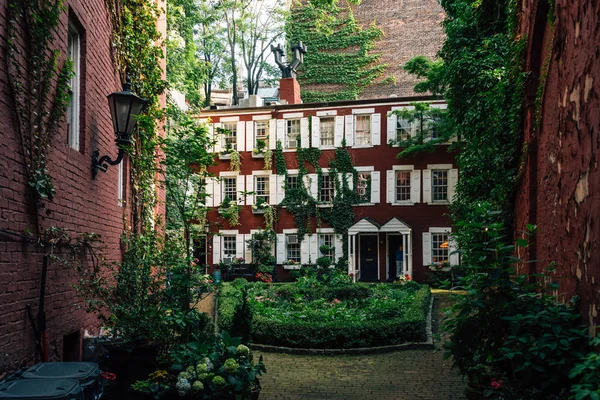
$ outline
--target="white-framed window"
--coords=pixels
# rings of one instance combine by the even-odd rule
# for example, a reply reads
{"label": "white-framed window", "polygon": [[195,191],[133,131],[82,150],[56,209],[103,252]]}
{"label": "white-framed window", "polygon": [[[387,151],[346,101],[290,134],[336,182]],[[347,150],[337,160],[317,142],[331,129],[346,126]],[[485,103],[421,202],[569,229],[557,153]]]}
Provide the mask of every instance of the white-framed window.
{"label": "white-framed window", "polygon": [[269,189],[269,176],[254,176],[254,180],[255,204],[264,203],[269,204],[269,198],[270,194]]}
{"label": "white-framed window", "polygon": [[428,130],[430,135],[431,140],[439,139],[440,138],[440,134],[439,127],[440,121],[439,119],[435,117],[431,117],[429,121],[427,123]]}
{"label": "white-framed window", "polygon": [[446,202],[449,200],[448,195],[448,170],[431,170],[431,178],[432,202]]}
{"label": "white-framed window", "polygon": [[[334,262],[335,260],[334,237],[334,233],[322,233],[318,235],[319,253],[322,257],[327,257]],[[321,250],[322,246],[328,246],[329,250],[324,253]]]}
{"label": "white-framed window", "polygon": [[357,194],[359,198],[360,203],[371,203],[371,172],[358,172],[357,177]]}
{"label": "white-framed window", "polygon": [[223,132],[222,143],[223,149],[228,150],[237,150],[237,126],[238,126],[237,122],[223,122],[222,125]]}
{"label": "white-framed window", "polygon": [[301,127],[300,119],[286,119],[286,149],[296,149],[298,146],[298,138],[301,134],[301,130],[300,125]]}
{"label": "white-framed window", "polygon": [[222,236],[222,256],[221,258],[222,262],[228,264],[232,262],[236,257],[237,252],[236,239],[236,235],[232,235],[228,236]]}
{"label": "white-framed window", "polygon": [[254,125],[255,139],[254,148],[259,149],[268,149],[269,145],[269,120],[259,120],[254,122],[255,126]]}
{"label": "white-framed window", "polygon": [[395,202],[407,202],[411,200],[411,179],[412,171],[406,170],[399,171],[395,171]]}
{"label": "white-framed window", "polygon": [[396,124],[396,141],[401,142],[410,139],[412,133],[412,129],[411,125],[408,120],[400,118],[398,118]]}
{"label": "white-framed window", "polygon": [[285,188],[286,190],[290,190],[299,188],[299,177],[296,175],[288,175],[286,179],[286,184]]}
{"label": "white-framed window", "polygon": [[222,195],[222,199],[224,199],[228,196],[231,201],[237,201],[237,177],[222,177],[222,186],[223,190]]}
{"label": "white-framed window", "polygon": [[334,146],[335,117],[321,117],[319,122],[320,136],[321,146],[328,147]]}
{"label": "white-framed window", "polygon": [[67,137],[68,145],[75,150],[80,150],[80,99],[81,93],[80,89],[81,45],[81,36],[78,29],[74,23],[70,21],[68,28],[68,55],[73,64],[73,74],[70,79],[69,86],[70,101],[68,106],[67,115],[67,122],[68,130]]}
{"label": "white-framed window", "polygon": [[355,145],[358,146],[371,145],[371,137],[372,139],[371,130],[371,115],[365,114],[367,115],[356,115],[354,123],[355,131]]}
{"label": "white-framed window", "polygon": [[296,263],[301,263],[301,244],[297,234],[285,234],[286,256],[286,261],[292,260]]}
{"label": "white-framed window", "polygon": [[334,196],[334,186],[335,182],[332,176],[323,174],[321,177],[321,183],[319,193],[319,202],[324,203],[332,203]]}
{"label": "white-framed window", "polygon": [[431,251],[432,263],[436,264],[440,263],[449,262],[449,236],[448,232],[431,232]]}

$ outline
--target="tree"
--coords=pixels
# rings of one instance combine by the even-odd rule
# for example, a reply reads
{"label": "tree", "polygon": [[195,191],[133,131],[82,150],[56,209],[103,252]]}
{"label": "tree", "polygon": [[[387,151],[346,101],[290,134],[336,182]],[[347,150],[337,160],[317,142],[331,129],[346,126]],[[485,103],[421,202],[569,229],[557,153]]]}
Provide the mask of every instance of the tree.
{"label": "tree", "polygon": [[223,63],[226,61],[225,56],[226,48],[224,44],[226,40],[226,32],[224,26],[220,23],[218,10],[214,8],[216,3],[208,1],[203,1],[199,7],[200,23],[197,31],[198,55],[204,61],[206,70],[206,78],[203,82],[204,96],[203,106],[208,106],[211,104],[212,88],[217,78],[223,76]]}

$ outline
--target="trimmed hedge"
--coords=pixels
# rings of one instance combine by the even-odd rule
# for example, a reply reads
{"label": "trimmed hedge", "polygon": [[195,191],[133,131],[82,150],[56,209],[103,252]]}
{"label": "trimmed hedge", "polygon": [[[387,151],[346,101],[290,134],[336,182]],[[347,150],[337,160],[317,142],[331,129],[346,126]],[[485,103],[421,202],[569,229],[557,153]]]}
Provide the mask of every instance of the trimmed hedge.
{"label": "trimmed hedge", "polygon": [[[428,287],[415,284],[403,286],[399,286],[394,289],[414,293],[414,301],[411,302],[393,317],[374,319],[363,321],[338,319],[324,322],[311,320],[279,320],[271,319],[257,313],[253,314],[252,334],[253,342],[277,346],[304,348],[347,348],[370,347],[399,344],[407,342],[420,342],[426,340],[426,320],[431,294]],[[282,299],[289,299],[301,294],[310,300],[321,298],[327,299],[350,300],[357,298],[367,298],[373,294],[374,286],[357,284],[329,289],[328,287],[301,288],[291,284],[271,289],[274,294]],[[230,329],[235,310],[239,303],[239,289],[226,285],[221,286],[219,302],[219,327],[226,330]]]}

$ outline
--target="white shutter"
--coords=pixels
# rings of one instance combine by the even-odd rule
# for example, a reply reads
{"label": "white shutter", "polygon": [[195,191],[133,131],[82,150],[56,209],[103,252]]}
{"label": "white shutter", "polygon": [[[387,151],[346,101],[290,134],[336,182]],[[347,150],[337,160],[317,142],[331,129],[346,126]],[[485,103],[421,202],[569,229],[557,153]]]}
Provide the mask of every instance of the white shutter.
{"label": "white shutter", "polygon": [[386,202],[389,203],[394,203],[395,201],[395,171],[391,170],[388,170],[387,173],[386,185],[387,193],[387,198]]}
{"label": "white shutter", "polygon": [[[346,115],[345,118],[345,134],[346,144],[349,148],[350,147],[354,146],[354,115]],[[338,147],[337,143],[335,147]]]}
{"label": "white shutter", "polygon": [[426,203],[431,203],[432,201],[431,184],[431,170],[423,170],[423,202]]}
{"label": "white shutter", "polygon": [[212,248],[213,254],[213,264],[215,265],[221,262],[221,243],[222,237],[220,236],[214,236],[213,239],[213,250]]}
{"label": "white shutter", "polygon": [[277,259],[277,264],[284,264],[286,260],[285,261],[286,254],[286,250],[285,235],[283,234],[277,234],[277,244],[276,246],[277,250],[276,261]]}
{"label": "white shutter", "polygon": [[[242,121],[238,121],[237,124],[237,128],[236,139],[237,141],[236,146],[236,150],[239,152],[245,151],[245,129],[246,123]],[[252,149],[252,147],[250,147],[250,152]]]}
{"label": "white shutter", "polygon": [[371,115],[371,131],[372,137],[371,144],[375,146],[376,145],[380,145],[381,143],[381,115],[380,113],[376,113]]}
{"label": "white shutter", "polygon": [[238,204],[244,204],[242,199],[243,197],[241,193],[239,192],[243,192],[245,189],[244,180],[245,182],[245,176],[243,175],[238,175],[236,180],[237,186],[237,192]]}
{"label": "white shutter", "polygon": [[308,238],[305,236],[304,240],[301,241],[300,246],[300,261],[302,265],[308,264],[309,260],[309,247]]}
{"label": "white shutter", "polygon": [[337,147],[341,147],[341,143],[344,135],[344,116],[336,116],[335,119],[334,140],[334,146]]}
{"label": "white shutter", "polygon": [[309,236],[309,244],[310,250],[309,249],[310,258],[311,263],[315,263],[317,259],[320,255],[318,247],[318,236],[317,234],[313,234]]}
{"label": "white shutter", "polygon": [[397,137],[396,133],[397,117],[395,114],[390,114],[387,118],[387,143],[390,143],[390,141],[395,141]]}
{"label": "white shutter", "polygon": [[334,235],[335,259],[334,261],[333,259],[333,263],[336,263],[339,258],[343,256],[343,252],[342,254],[343,248],[342,241],[339,237],[338,235]]}
{"label": "white shutter", "polygon": [[375,171],[371,172],[371,203],[380,203],[380,172],[378,171]]}
{"label": "white shutter", "polygon": [[214,183],[212,178],[206,178],[206,182],[205,191],[206,195],[205,199],[205,203],[206,207],[213,207],[214,205]]}
{"label": "white shutter", "polygon": [[411,201],[413,204],[422,202],[421,201],[421,170],[413,170],[411,174]]}
{"label": "white shutter", "polygon": [[218,132],[218,128],[221,128],[221,123],[216,123],[214,124],[213,135],[213,140],[215,141],[214,150],[215,153],[220,153],[221,151],[222,145],[222,139],[223,141],[222,135]]}
{"label": "white shutter", "polygon": [[312,119],[312,123],[311,142],[311,147],[318,148],[320,147],[320,118],[318,117],[314,117],[313,115]]}
{"label": "white shutter", "polygon": [[318,185],[318,178],[317,174],[309,174],[310,182],[310,193],[313,198],[314,198],[317,202],[319,198]]}
{"label": "white shutter", "polygon": [[213,206],[215,207],[219,207],[221,203],[222,199],[221,201],[222,190],[221,188],[222,184],[221,180],[215,177],[214,179],[213,177],[213,198],[214,198],[213,202]]}
{"label": "white shutter", "polygon": [[309,142],[309,131],[308,118],[301,118],[300,123],[300,136],[301,140],[300,147],[304,148],[308,148],[310,143]]}
{"label": "white shutter", "polygon": [[350,190],[353,190],[354,188],[354,184],[353,173],[346,173],[345,176],[346,174],[345,178],[348,183],[348,186]]}
{"label": "white shutter", "polygon": [[431,262],[432,257],[431,252],[431,233],[427,232],[423,232],[423,238],[422,242],[423,246],[423,266],[427,266],[431,265],[432,261]]}
{"label": "white shutter", "polygon": [[248,151],[252,151],[255,146],[254,145],[254,121],[247,121],[246,124],[246,129],[245,133],[246,137],[246,146],[245,150]]}
{"label": "white shutter", "polygon": [[[246,175],[246,189],[249,193],[254,191],[254,176],[252,175]],[[253,194],[249,194],[246,198],[246,205],[254,205],[254,201],[255,195]]]}
{"label": "white shutter", "polygon": [[452,201],[455,194],[457,182],[458,182],[458,169],[450,169],[448,175],[448,201]]}
{"label": "white shutter", "polygon": [[276,188],[276,204],[280,204],[284,198],[285,196],[284,186],[285,180],[285,175],[277,175],[276,178],[277,183]]}
{"label": "white shutter", "polygon": [[269,176],[269,204],[273,205],[277,204],[277,176],[273,174],[272,174],[270,175]]}
{"label": "white shutter", "polygon": [[251,240],[252,236],[252,234],[245,234],[244,249],[244,254],[245,262],[247,263],[251,263],[252,261],[252,254],[251,250],[248,245],[249,240]]}
{"label": "white shutter", "polygon": [[276,123],[276,140],[281,142],[284,149],[286,146],[285,137],[286,121],[282,119],[278,119]]}
{"label": "white shutter", "polygon": [[269,149],[274,150],[276,149],[277,133],[277,126],[276,121],[275,119],[271,119],[270,121],[269,119],[269,141],[268,146],[269,144]]}
{"label": "white shutter", "polygon": [[450,265],[453,266],[459,265],[460,261],[459,257],[459,253],[457,252],[453,254],[453,252],[457,251],[457,246],[456,239],[452,236],[449,234],[449,258]]}
{"label": "white shutter", "polygon": [[237,234],[236,237],[236,257],[239,258],[243,258],[245,253],[245,245],[244,234]]}

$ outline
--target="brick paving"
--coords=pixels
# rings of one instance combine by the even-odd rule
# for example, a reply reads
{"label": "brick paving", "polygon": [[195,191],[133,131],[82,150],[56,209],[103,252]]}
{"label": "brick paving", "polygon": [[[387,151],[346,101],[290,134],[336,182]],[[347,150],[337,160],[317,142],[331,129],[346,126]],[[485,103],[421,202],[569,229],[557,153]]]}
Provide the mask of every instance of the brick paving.
{"label": "brick paving", "polygon": [[[421,399],[436,400],[453,400],[464,399],[464,384],[458,372],[450,369],[451,361],[443,359],[442,350],[408,350],[384,354],[361,355],[320,356],[297,355],[255,352],[255,358],[262,354],[268,371],[261,379],[262,389],[259,400],[333,399],[348,400],[356,399],[397,400]],[[447,295],[436,295],[434,306],[434,333],[437,331],[441,310],[448,302]]]}

